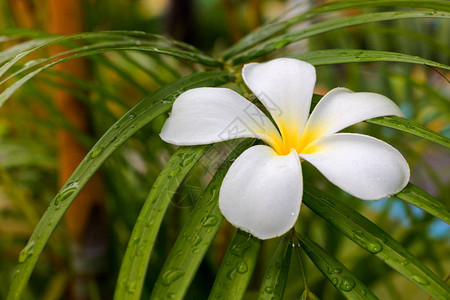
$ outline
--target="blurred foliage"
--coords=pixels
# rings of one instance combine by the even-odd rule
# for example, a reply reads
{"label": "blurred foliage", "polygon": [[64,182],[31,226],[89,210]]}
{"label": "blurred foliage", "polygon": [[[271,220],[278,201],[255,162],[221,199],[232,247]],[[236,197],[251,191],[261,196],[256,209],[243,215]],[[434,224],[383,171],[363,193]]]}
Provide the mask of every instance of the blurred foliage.
{"label": "blurred foliage", "polygon": [[[223,70],[238,75],[242,65],[231,66],[230,61],[222,68],[204,62],[218,58],[217,65],[221,64],[222,53],[263,23],[276,24],[328,1],[254,1],[210,0],[184,1],[154,0],[84,0],[84,31],[131,30],[135,33],[88,36],[63,41],[64,46],[80,51],[89,46],[103,50],[87,55],[90,76],[87,80],[73,77],[48,67],[18,88],[0,111],[0,299],[6,299],[20,253],[58,190],[58,156],[55,136],[60,129],[70,130],[89,149],[124,115],[144,98],[186,76],[207,70]],[[100,170],[106,181],[108,251],[105,266],[99,266],[102,275],[87,283],[89,299],[111,299],[131,234],[152,185],[176,149],[159,139],[159,132],[167,116],[165,112],[138,130],[104,164]],[[376,61],[317,66],[316,94],[323,94],[336,86],[344,86],[356,91],[369,91],[383,94],[394,100],[411,120],[450,138],[449,69],[409,63]],[[258,60],[295,55],[310,51],[334,49],[365,49],[403,53],[448,65],[450,61],[450,22],[447,18],[420,18],[396,19],[353,26],[318,34],[263,55]],[[304,163],[305,182],[341,200],[375,223],[396,240],[439,277],[444,278],[450,269],[449,225],[396,197],[370,203],[353,198],[331,184],[313,167]],[[427,293],[347,238],[333,226],[303,205],[296,229],[317,243],[331,256],[336,258],[381,299],[426,299]],[[229,145],[213,145],[172,194],[151,255],[142,298],[148,298],[172,247],[217,168],[231,149]],[[403,153],[411,167],[411,182],[441,201],[448,208],[450,204],[450,157],[446,147],[425,139],[386,127],[362,123],[346,130],[370,134],[388,142]],[[0,1],[0,68],[22,53],[55,36],[46,33],[47,10],[44,0]],[[35,268],[22,299],[69,299],[68,289],[75,269],[66,228],[61,222],[50,239]],[[299,248],[295,247],[290,258],[284,299],[333,299],[344,299],[343,295],[320,272]],[[235,230],[224,221],[200,265],[186,294],[185,299],[207,299]],[[87,105],[92,121],[93,137],[77,131],[55,106],[51,96],[58,90],[64,90]],[[0,78],[3,91],[31,72],[55,60],[46,45],[13,64]],[[433,1],[417,1],[417,7],[350,7],[316,15],[312,20],[296,23],[283,31],[294,32],[323,21],[376,12],[417,10]],[[256,299],[267,267],[281,239],[274,239],[263,243],[244,299]],[[139,31],[169,36],[197,47],[214,58],[176,42],[143,35]],[[229,81],[225,86],[240,91],[240,85]],[[150,47],[146,49],[133,49],[131,45]],[[191,5],[180,12],[176,6]],[[187,53],[173,52],[177,47]],[[235,240],[243,239],[239,232]]]}

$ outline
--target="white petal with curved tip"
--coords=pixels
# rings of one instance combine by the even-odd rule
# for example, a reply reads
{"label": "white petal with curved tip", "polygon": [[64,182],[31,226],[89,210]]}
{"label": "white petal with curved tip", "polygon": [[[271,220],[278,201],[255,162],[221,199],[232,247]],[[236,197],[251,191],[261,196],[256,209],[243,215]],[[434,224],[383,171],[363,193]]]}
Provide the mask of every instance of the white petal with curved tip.
{"label": "white petal with curved tip", "polygon": [[264,63],[253,63],[245,65],[242,71],[242,75],[245,82],[250,89],[266,107],[279,127],[281,132],[290,131],[290,135],[300,137],[306,122],[308,116],[316,78],[315,68],[310,64],[296,59],[286,58],[280,58]]}
{"label": "white petal with curved tip", "polygon": [[300,157],[314,165],[328,180],[353,196],[366,200],[378,200],[399,192],[405,187],[409,180],[410,172],[408,164],[398,150],[380,140],[365,135],[345,133],[340,133],[329,136],[321,137],[304,149],[308,154],[300,154]]}
{"label": "white petal with curved tip", "polygon": [[405,118],[403,113],[395,103],[388,98],[380,94],[364,92],[353,92],[345,88],[335,88],[326,94],[317,105],[311,114],[305,129],[302,142],[307,145],[311,141],[316,139],[323,135],[330,135],[339,131],[349,126],[374,117],[393,115]]}
{"label": "white petal with curved tip", "polygon": [[219,206],[222,213],[231,224],[248,232],[261,239],[268,239],[282,235],[295,225],[300,209],[303,187],[300,161],[297,154],[293,149],[289,155],[281,156],[277,155],[270,147],[259,145],[247,149],[231,166],[224,179],[220,190],[219,201]]}
{"label": "white petal with curved tip", "polygon": [[171,114],[164,125],[160,135],[163,140],[169,143],[180,145],[191,145],[208,144],[238,138],[249,137],[253,137],[262,139],[268,143],[274,143],[272,141],[280,138],[278,131],[270,120],[266,117],[262,111],[249,101],[237,93],[229,89],[223,88],[197,88],[185,92],[178,97],[174,102]]}

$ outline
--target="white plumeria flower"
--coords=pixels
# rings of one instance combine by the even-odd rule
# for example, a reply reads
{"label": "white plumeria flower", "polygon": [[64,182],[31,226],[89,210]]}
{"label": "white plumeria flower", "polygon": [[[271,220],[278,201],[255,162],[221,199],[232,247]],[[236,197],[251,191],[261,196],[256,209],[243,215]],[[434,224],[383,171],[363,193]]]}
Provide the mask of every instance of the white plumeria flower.
{"label": "white plumeria flower", "polygon": [[254,146],[243,152],[233,163],[224,179],[220,190],[219,205],[221,212],[231,224],[261,239],[268,239],[282,235],[294,226],[299,214],[303,191],[303,184],[300,158],[314,165],[328,180],[353,196],[367,200],[381,199],[401,191],[409,181],[409,167],[402,155],[387,143],[366,135],[337,132],[351,125],[375,117],[391,115],[404,117],[403,113],[390,99],[375,93],[355,93],[345,88],[335,88],[325,95],[308,118],[316,77],[315,68],[308,63],[294,59],[281,58],[264,63],[253,63],[245,65],[242,72],[243,80],[270,113],[276,125],[256,106],[234,91],[224,88],[196,88],[183,93],[174,102],[172,112],[165,124],[160,135],[164,141],[178,145],[197,145],[214,143],[236,138],[259,138],[267,144]]}

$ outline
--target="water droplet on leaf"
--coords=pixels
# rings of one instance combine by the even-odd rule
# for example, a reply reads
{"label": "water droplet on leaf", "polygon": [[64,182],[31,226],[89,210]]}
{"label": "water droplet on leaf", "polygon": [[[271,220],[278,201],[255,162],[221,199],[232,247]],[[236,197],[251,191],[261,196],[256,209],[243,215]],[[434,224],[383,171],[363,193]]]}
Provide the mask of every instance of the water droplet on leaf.
{"label": "water droplet on leaf", "polygon": [[98,148],[97,148],[91,152],[90,157],[92,159],[93,159],[98,156],[102,151],[103,153],[104,147],[100,147]]}
{"label": "water droplet on leaf", "polygon": [[18,261],[20,262],[18,263],[22,263],[24,262],[34,253],[34,249],[35,241],[30,241],[20,253]]}
{"label": "water droplet on leaf", "polygon": [[170,285],[171,284],[176,280],[183,276],[184,274],[184,272],[180,270],[176,269],[172,269],[165,272],[162,277],[162,284],[166,286]]}
{"label": "water droplet on leaf", "polygon": [[353,279],[349,277],[343,277],[343,279],[339,285],[339,288],[344,291],[351,291],[355,285],[355,283]]}
{"label": "water droplet on leaf", "polygon": [[205,227],[211,227],[215,226],[218,222],[219,218],[216,216],[208,216],[205,221],[204,224]]}

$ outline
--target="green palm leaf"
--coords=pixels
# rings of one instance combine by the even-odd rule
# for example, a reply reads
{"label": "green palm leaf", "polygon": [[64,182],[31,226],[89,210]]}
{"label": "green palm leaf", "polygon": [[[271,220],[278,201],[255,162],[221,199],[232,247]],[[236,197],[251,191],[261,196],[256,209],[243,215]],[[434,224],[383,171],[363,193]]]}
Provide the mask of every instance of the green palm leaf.
{"label": "green palm leaf", "polygon": [[421,57],[386,51],[365,50],[355,49],[330,49],[328,50],[324,50],[314,51],[293,55],[291,57],[306,61],[316,66],[345,63],[366,62],[374,62],[378,61],[393,62],[401,62],[426,65],[428,66],[432,66],[450,70],[450,66],[422,58]]}
{"label": "green palm leaf", "polygon": [[209,299],[242,299],[246,291],[247,286],[253,273],[258,258],[262,243],[262,241],[252,236],[251,234],[238,230],[227,251],[220,267],[210,294]]}
{"label": "green palm leaf", "polygon": [[380,228],[351,208],[340,201],[309,185],[305,185],[303,202],[312,210],[357,244],[376,256],[407,278],[412,282],[438,299],[446,299],[450,294],[450,287],[448,286],[424,265],[422,264],[403,247],[396,241]]}
{"label": "green palm leaf", "polygon": [[[236,158],[254,142],[250,140],[246,140],[236,147],[219,169],[200,198],[185,225],[179,235],[166,261],[154,286],[150,299],[158,299],[163,298],[167,295],[171,295],[175,298],[179,299],[183,298],[201,262],[219,229],[223,219],[218,206],[219,188],[226,173],[232,162]],[[175,277],[174,274],[180,275]]]}
{"label": "green palm leaf", "polygon": [[346,299],[363,299],[374,300],[378,299],[359,279],[340,262],[335,258],[331,256],[320,246],[308,238],[297,233],[298,238],[300,242],[300,246],[304,249],[305,252],[321,272]]}
{"label": "green palm leaf", "polygon": [[115,150],[133,135],[137,131],[156,117],[168,111],[177,95],[183,91],[194,87],[218,85],[227,82],[228,74],[221,72],[206,72],[191,75],[166,86],[145,99],[138,104],[112,126],[90,151],[51,203],[39,222],[22,253],[19,259],[19,264],[12,281],[7,300],[20,299],[33,269],[41,252],[63,215],[82,188],[106,160],[112,155]]}
{"label": "green palm leaf", "polygon": [[445,12],[427,11],[398,11],[394,12],[367,13],[355,16],[328,20],[308,26],[307,28],[294,32],[280,35],[263,42],[257,45],[252,48],[242,52],[235,56],[229,57],[233,64],[239,64],[247,62],[251,60],[279,49],[294,42],[323,33],[338,29],[345,28],[345,27],[389,20],[412,18],[450,18],[450,14]]}

